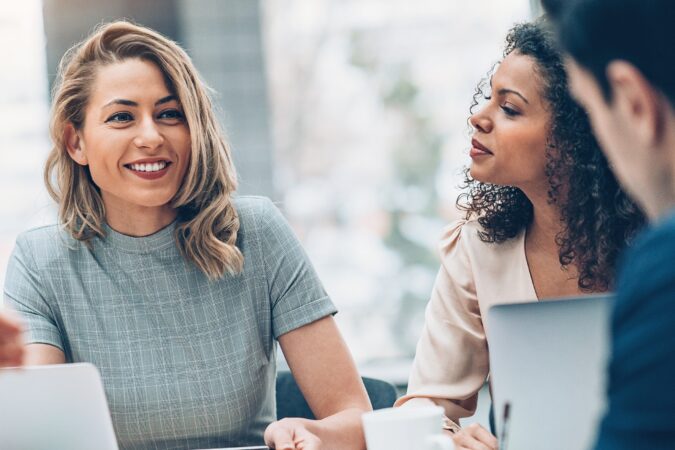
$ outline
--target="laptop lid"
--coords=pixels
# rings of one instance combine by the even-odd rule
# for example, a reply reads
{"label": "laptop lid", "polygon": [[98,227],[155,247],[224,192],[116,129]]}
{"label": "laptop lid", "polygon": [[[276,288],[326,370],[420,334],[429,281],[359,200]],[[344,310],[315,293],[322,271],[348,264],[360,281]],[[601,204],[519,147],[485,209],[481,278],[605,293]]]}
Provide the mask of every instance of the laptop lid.
{"label": "laptop lid", "polygon": [[608,326],[613,296],[602,295],[581,298],[543,301],[528,303],[497,305],[489,310],[487,318],[492,393],[498,439],[504,435],[504,443],[500,442],[501,448],[517,450],[588,450],[594,442],[597,426],[605,406],[606,367],[608,354]]}
{"label": "laptop lid", "polygon": [[46,449],[61,450],[118,450],[110,414],[100,376],[98,371],[92,364],[66,364],[20,368],[0,369],[0,426],[2,430],[0,434],[0,448],[18,450],[42,450]]}

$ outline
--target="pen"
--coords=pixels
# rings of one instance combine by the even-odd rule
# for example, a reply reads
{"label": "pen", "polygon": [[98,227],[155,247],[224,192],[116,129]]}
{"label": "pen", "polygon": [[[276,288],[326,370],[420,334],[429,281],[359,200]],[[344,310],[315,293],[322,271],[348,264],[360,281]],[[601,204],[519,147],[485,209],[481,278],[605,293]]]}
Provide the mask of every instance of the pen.
{"label": "pen", "polygon": [[502,428],[501,432],[500,445],[500,450],[507,450],[507,438],[508,434],[507,432],[509,423],[510,415],[510,402],[505,402],[503,412]]}

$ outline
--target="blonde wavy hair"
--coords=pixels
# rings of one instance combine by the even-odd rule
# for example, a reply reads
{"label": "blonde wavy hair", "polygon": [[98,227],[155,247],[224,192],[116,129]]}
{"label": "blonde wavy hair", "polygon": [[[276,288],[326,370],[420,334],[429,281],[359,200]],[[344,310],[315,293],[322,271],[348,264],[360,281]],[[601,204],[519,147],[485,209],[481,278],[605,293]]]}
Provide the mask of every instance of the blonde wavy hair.
{"label": "blonde wavy hair", "polygon": [[65,129],[70,122],[78,131],[84,126],[85,112],[98,68],[133,58],[155,63],[161,71],[172,94],[177,96],[190,130],[191,142],[191,155],[185,177],[171,204],[177,211],[176,242],[183,256],[192,262],[212,280],[222,277],[225,273],[236,274],[243,269],[243,256],[236,244],[239,227],[239,219],[231,198],[237,186],[236,174],[227,141],[217,122],[206,87],[186,52],[176,43],[150,29],[124,21],[117,21],[97,27],[91,35],[67,51],[61,61],[53,91],[50,130],[53,145],[45,166],[44,178],[48,192],[59,206],[59,220],[73,237],[89,246],[95,237],[104,237],[105,208],[98,188],[92,180],[88,167],[77,164],[68,154],[65,139]]}

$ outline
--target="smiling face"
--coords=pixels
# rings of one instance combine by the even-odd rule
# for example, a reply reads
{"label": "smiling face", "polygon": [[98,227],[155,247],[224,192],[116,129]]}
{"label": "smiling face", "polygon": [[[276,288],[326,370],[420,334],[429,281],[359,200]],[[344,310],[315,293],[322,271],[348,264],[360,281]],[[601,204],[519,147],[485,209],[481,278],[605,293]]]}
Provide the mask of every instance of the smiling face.
{"label": "smiling face", "polygon": [[99,187],[109,221],[112,214],[135,212],[175,217],[175,213],[169,203],[180,187],[189,163],[191,143],[190,132],[178,100],[168,88],[161,72],[155,64],[139,59],[128,59],[121,62],[99,67],[86,108],[84,125],[79,131],[70,126],[66,130],[66,141],[69,155],[79,164],[88,166],[94,183]]}
{"label": "smiling face", "polygon": [[536,63],[534,59],[514,51],[505,57],[491,80],[491,88],[492,94],[485,105],[469,119],[474,131],[470,155],[472,159],[470,173],[473,178],[484,183],[517,187],[526,192],[536,190],[546,193],[548,189],[548,181],[545,173],[546,159],[546,149],[549,135],[551,115],[541,94],[544,90],[543,84],[535,72]]}

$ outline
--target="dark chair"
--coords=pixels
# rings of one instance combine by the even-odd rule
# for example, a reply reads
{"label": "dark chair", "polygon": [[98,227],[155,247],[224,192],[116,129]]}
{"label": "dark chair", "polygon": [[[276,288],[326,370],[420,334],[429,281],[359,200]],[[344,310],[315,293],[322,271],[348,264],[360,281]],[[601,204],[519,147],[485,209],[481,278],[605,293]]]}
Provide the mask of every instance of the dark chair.
{"label": "dark chair", "polygon": [[[290,371],[279,371],[277,375],[276,386],[277,418],[280,419],[287,417],[298,417],[310,419],[316,419],[295,381]],[[379,409],[391,407],[397,398],[397,393],[395,387],[386,381],[364,377],[363,381],[371,402],[373,409]]]}

